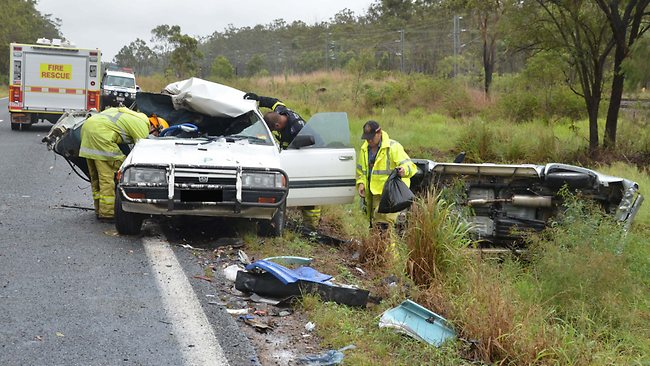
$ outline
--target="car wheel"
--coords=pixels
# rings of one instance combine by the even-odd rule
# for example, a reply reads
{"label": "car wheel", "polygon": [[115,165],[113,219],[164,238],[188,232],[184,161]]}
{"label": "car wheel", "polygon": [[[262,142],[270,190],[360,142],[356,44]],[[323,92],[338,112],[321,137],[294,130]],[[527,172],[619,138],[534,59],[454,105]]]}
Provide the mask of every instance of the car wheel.
{"label": "car wheel", "polygon": [[258,230],[260,235],[270,237],[278,237],[282,236],[283,231],[285,222],[286,208],[286,201],[278,208],[273,216],[270,220],[263,220],[258,223]]}
{"label": "car wheel", "polygon": [[140,233],[143,220],[145,215],[133,213],[127,212],[122,209],[122,198],[120,192],[116,189],[115,198],[115,226],[118,233],[124,235],[136,235]]}

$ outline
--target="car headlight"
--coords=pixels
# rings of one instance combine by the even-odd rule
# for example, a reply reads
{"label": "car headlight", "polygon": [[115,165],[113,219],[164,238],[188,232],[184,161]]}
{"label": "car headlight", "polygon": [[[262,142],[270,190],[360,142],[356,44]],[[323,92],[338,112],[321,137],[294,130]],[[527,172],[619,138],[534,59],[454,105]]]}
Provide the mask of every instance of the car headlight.
{"label": "car headlight", "polygon": [[111,92],[110,90],[103,90],[103,95],[108,96],[112,93]]}
{"label": "car headlight", "polygon": [[117,91],[113,91],[112,93],[115,97],[116,95],[117,97],[118,93]]}
{"label": "car headlight", "polygon": [[129,184],[140,183],[155,183],[159,184],[163,183],[167,183],[167,177],[165,169],[150,168],[140,167],[132,167],[127,169],[124,173],[123,178],[123,183]]}
{"label": "car headlight", "polygon": [[279,173],[242,173],[242,184],[244,187],[263,188],[280,188],[285,186],[286,182],[283,175]]}

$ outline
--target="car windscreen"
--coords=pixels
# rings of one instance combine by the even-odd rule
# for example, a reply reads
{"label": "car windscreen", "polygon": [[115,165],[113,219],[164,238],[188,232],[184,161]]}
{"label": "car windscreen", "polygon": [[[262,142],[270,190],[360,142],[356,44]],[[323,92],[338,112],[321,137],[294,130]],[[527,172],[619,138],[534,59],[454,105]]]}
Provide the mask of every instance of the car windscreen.
{"label": "car windscreen", "polygon": [[133,78],[123,77],[117,76],[107,75],[105,81],[104,80],[104,85],[109,86],[113,86],[129,88],[135,88],[135,81]]}
{"label": "car windscreen", "polygon": [[141,92],[136,95],[136,103],[138,110],[149,116],[154,114],[165,119],[171,126],[187,123],[197,126],[199,131],[194,137],[204,137],[209,138],[225,136],[234,139],[248,139],[251,143],[269,145],[273,144],[273,139],[268,130],[261,116],[253,111],[248,112],[236,117],[219,117],[206,115],[185,109],[176,109],[173,104],[169,95],[163,94]]}

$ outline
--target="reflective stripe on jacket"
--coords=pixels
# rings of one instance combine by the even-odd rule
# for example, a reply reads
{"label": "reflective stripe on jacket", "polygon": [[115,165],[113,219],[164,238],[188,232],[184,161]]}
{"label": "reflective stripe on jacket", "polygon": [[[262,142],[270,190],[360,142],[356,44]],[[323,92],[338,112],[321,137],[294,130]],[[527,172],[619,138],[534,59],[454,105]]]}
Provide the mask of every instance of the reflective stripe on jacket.
{"label": "reflective stripe on jacket", "polygon": [[410,178],[414,176],[417,171],[417,167],[411,160],[404,150],[403,146],[398,142],[390,139],[387,133],[382,130],[382,136],[381,145],[377,153],[374,165],[370,175],[370,186],[368,183],[368,143],[366,140],[361,147],[357,163],[356,180],[356,185],[363,183],[365,187],[366,194],[381,195],[383,190],[384,185],[389,175],[396,167],[400,166],[404,168],[405,174],[402,180],[410,187]]}
{"label": "reflective stripe on jacket", "polygon": [[99,160],[109,160],[124,159],[124,155],[117,145],[124,143],[131,144],[142,138],[146,138],[149,134],[149,121],[145,114],[133,111],[125,107],[118,108],[109,108],[102,112],[89,117],[84,123],[81,130],[81,144],[79,156],[85,158]]}

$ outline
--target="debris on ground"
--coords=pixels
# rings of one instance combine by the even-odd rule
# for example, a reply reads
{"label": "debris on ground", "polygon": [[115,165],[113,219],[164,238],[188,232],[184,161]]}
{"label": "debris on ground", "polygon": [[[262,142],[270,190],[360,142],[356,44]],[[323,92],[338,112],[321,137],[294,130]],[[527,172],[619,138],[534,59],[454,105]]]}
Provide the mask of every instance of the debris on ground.
{"label": "debris on ground", "polygon": [[334,283],[330,275],[323,274],[310,267],[304,266],[294,270],[269,261],[259,260],[246,267],[249,272],[239,271],[235,281],[235,288],[240,291],[248,293],[254,293],[263,297],[278,298],[299,297],[305,294],[318,294],[323,301],[331,301],[350,306],[365,307],[368,301],[369,291],[360,289],[350,286]]}
{"label": "debris on ground", "polygon": [[250,315],[243,315],[245,316],[240,316],[239,319],[243,321],[246,324],[252,327],[257,331],[261,333],[265,333],[269,330],[273,329],[273,325],[269,323],[264,322],[254,316]]}
{"label": "debris on ground", "polygon": [[247,265],[251,263],[251,262],[247,254],[242,250],[238,250],[238,256],[239,260],[242,264]]}
{"label": "debris on ground", "polygon": [[305,324],[305,330],[309,331],[307,332],[312,332],[316,327],[316,325],[311,321]]}
{"label": "debris on ground", "polygon": [[455,337],[457,333],[448,325],[447,320],[435,313],[410,300],[406,300],[398,306],[388,310],[383,313],[379,321],[379,327],[384,327],[391,328],[421,341],[437,346],[439,346],[447,340]]}
{"label": "debris on ground", "polygon": [[197,275],[193,276],[193,278],[203,280],[208,282],[212,282],[213,281],[212,278],[206,276],[200,275]]}
{"label": "debris on ground", "polygon": [[311,366],[324,366],[335,365],[340,364],[343,360],[344,356],[343,352],[347,350],[357,348],[353,345],[349,345],[338,350],[330,350],[324,353],[318,355],[310,356],[305,356],[298,359],[299,363],[304,365]]}
{"label": "debris on ground", "polygon": [[223,270],[225,278],[232,282],[235,282],[238,270],[239,271],[241,271],[245,269],[239,265],[235,264],[228,266]]}
{"label": "debris on ground", "polygon": [[[215,238],[203,246],[206,250],[202,252],[193,252],[201,264],[213,271],[212,282],[218,291],[215,295],[207,296],[205,302],[210,306],[216,306],[232,315],[240,326],[240,331],[248,337],[254,345],[261,363],[265,365],[297,365],[299,356],[308,355],[318,355],[327,350],[320,346],[321,339],[316,330],[309,331],[304,327],[310,320],[304,312],[291,308],[304,293],[319,293],[318,286],[329,287],[328,291],[321,289],[321,298],[327,301],[342,295],[330,288],[345,286],[335,283],[331,276],[310,268],[303,276],[308,276],[318,273],[332,283],[318,285],[301,279],[287,286],[277,278],[261,269],[252,269],[255,273],[246,271],[244,267],[251,260],[255,262],[254,256],[246,254],[243,247],[230,239],[226,245],[214,247]],[[243,291],[237,287],[237,276],[251,276],[256,283],[259,276],[269,276],[277,288],[290,288],[290,293],[277,295],[273,290],[268,294],[263,291]],[[280,265],[295,269],[301,266],[313,267],[314,259],[288,255],[281,255],[263,259],[275,265]],[[345,289],[360,299],[356,301],[359,306],[365,306],[365,301],[369,298],[368,291],[351,288]],[[178,244],[191,244],[197,247],[193,241]]]}
{"label": "debris on ground", "polygon": [[304,257],[292,256],[275,256],[262,259],[265,261],[270,261],[279,264],[287,266],[295,265],[306,266],[310,265],[313,259]]}
{"label": "debris on ground", "polygon": [[289,229],[313,242],[317,242],[323,244],[335,246],[340,246],[348,242],[347,240],[336,237],[325,233],[320,231],[315,231],[305,227],[301,225],[296,224],[292,222],[286,222],[285,227]]}
{"label": "debris on ground", "polygon": [[226,311],[228,314],[235,315],[241,315],[248,314],[249,310],[248,308],[236,309],[231,309],[227,308]]}

